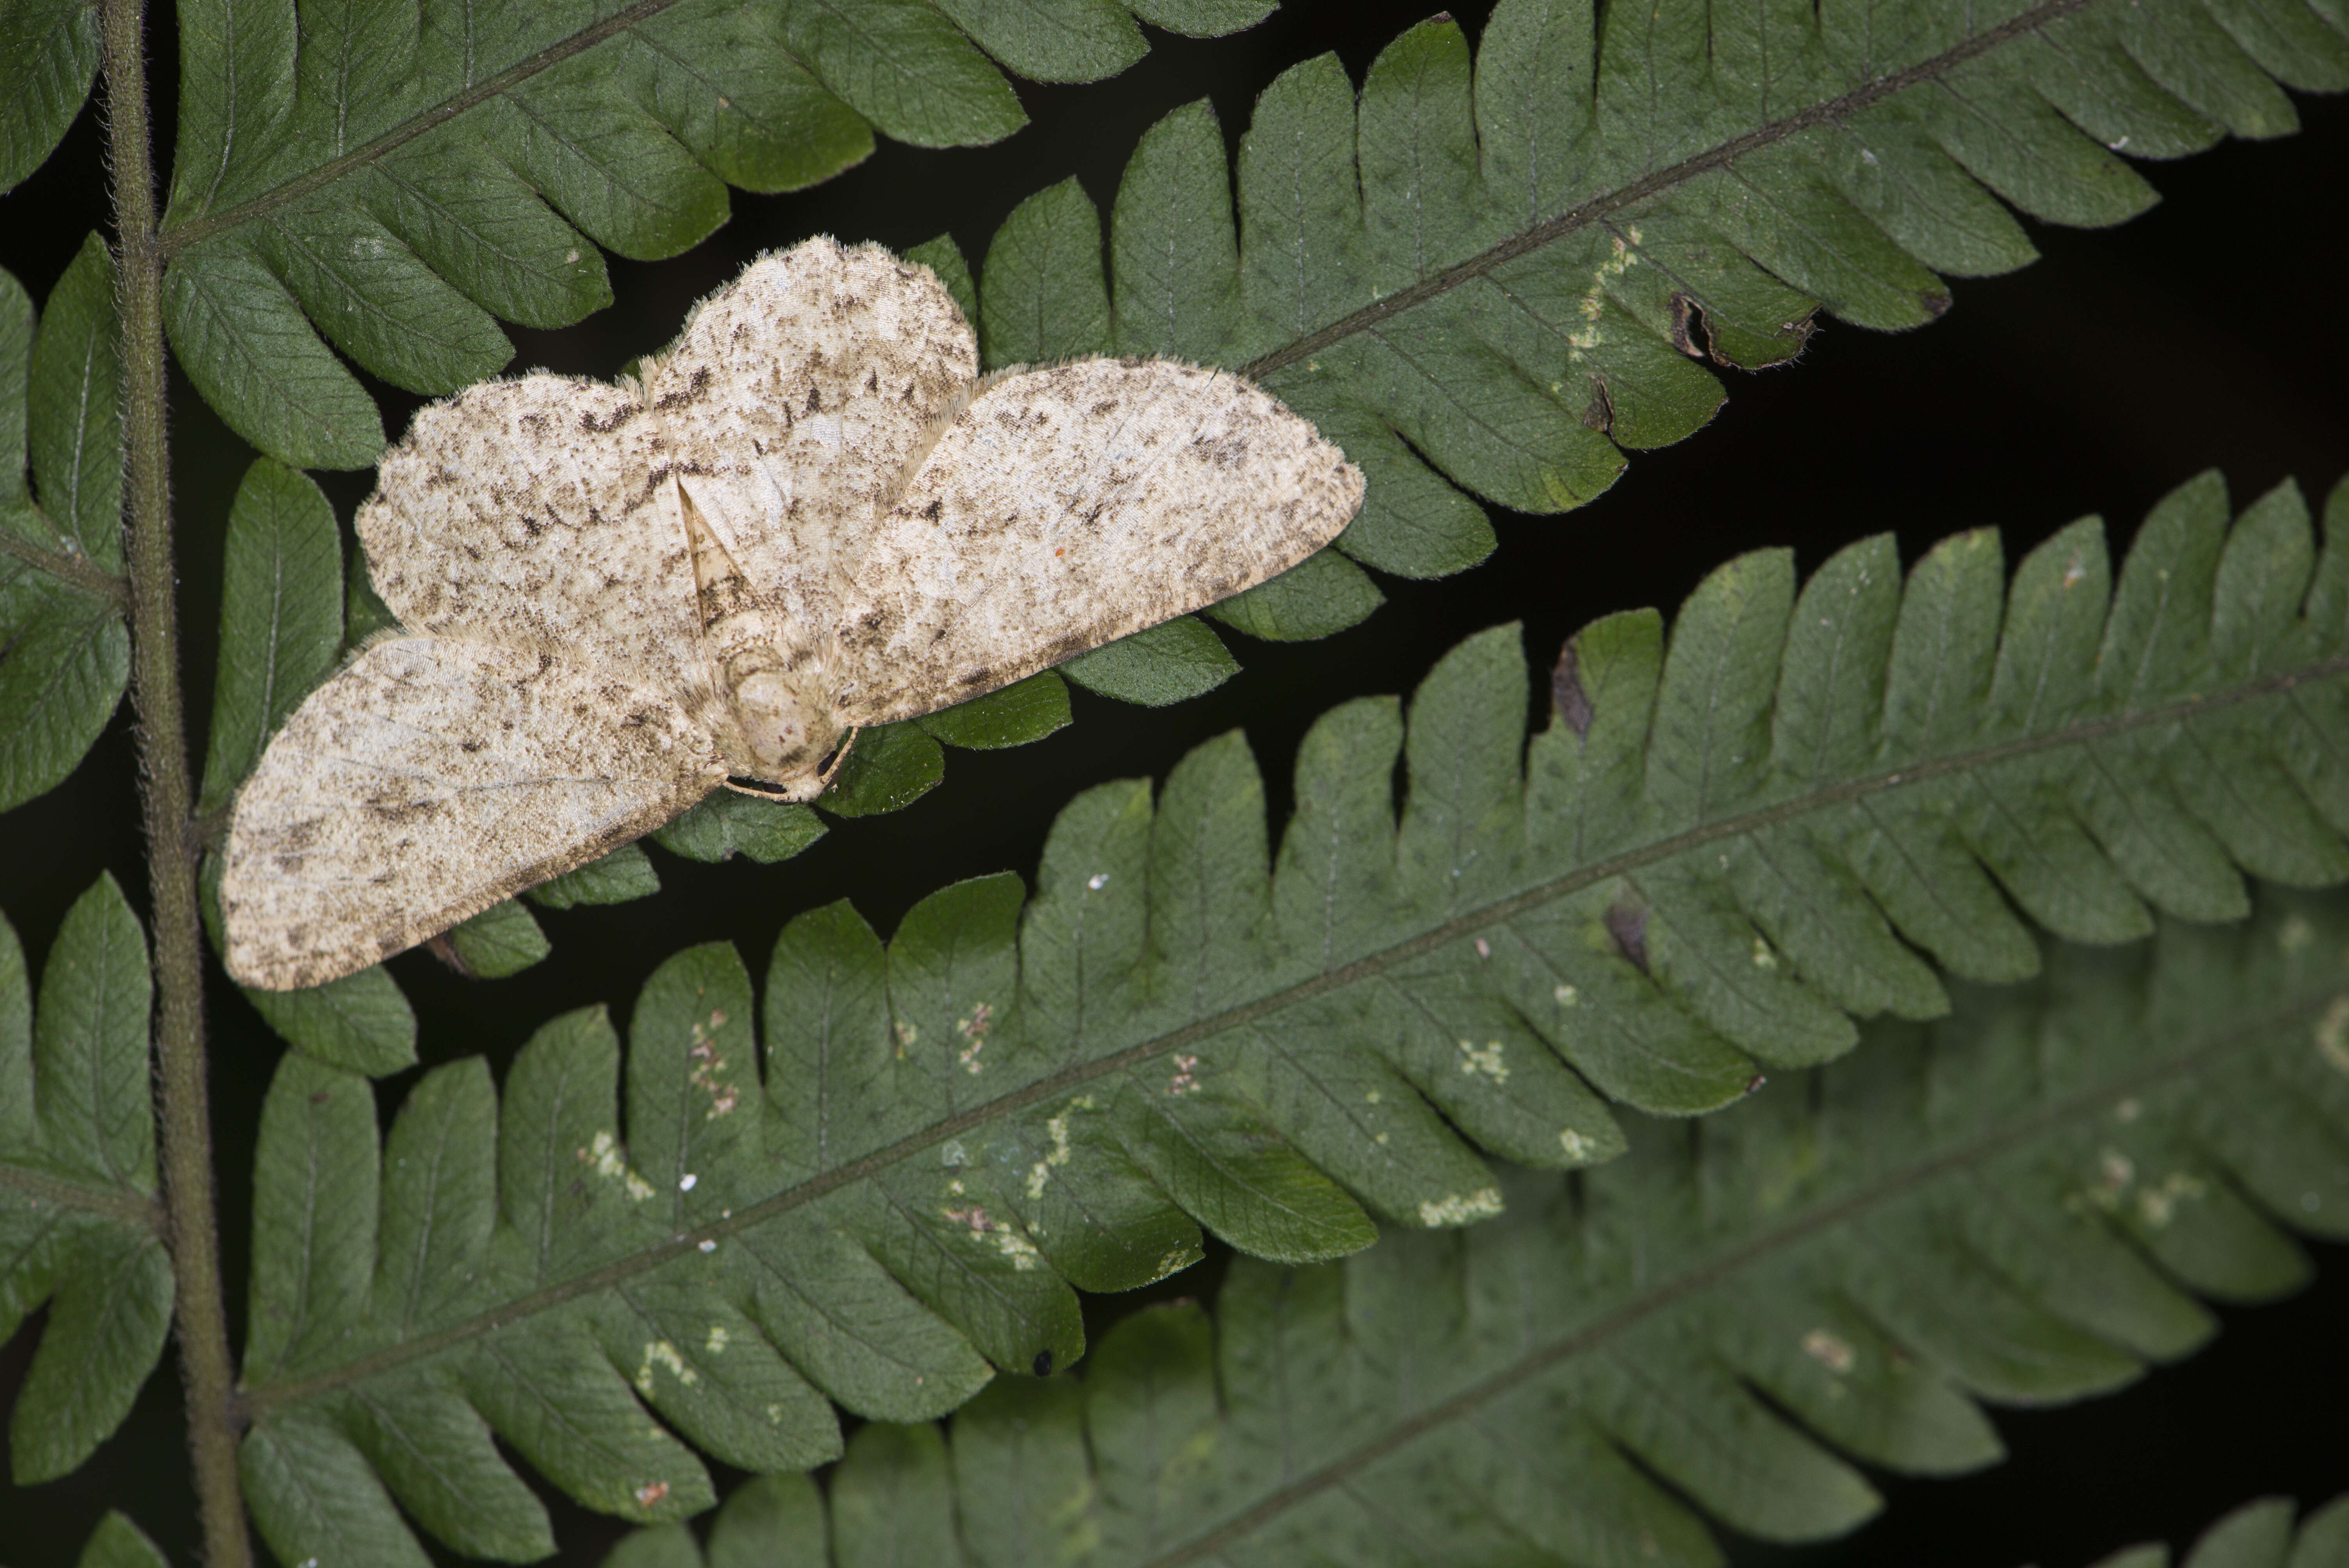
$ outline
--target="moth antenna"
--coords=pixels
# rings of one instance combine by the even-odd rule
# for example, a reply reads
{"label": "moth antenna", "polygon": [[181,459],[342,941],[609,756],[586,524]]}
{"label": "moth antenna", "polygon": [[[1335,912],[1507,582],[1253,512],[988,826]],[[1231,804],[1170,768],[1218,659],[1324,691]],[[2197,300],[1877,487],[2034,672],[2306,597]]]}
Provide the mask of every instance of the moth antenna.
{"label": "moth antenna", "polygon": [[846,759],[861,729],[859,726],[850,729],[846,737],[834,753],[831,764],[819,774],[821,788],[828,789]]}

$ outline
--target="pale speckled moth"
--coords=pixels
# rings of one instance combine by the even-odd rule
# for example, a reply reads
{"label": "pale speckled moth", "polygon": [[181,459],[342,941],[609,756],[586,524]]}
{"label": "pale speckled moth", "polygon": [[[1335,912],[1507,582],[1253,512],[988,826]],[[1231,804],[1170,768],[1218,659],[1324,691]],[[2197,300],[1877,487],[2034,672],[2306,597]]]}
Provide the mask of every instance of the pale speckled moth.
{"label": "pale speckled moth", "polygon": [[698,306],[672,350],[619,386],[542,375],[476,385],[419,414],[356,520],[378,589],[403,624],[361,650],[288,719],[235,801],[220,889],[231,974],[271,990],[313,985],[364,967],[661,825],[730,779],[761,781],[792,800],[821,793],[823,763],[855,729],[934,712],[1265,581],[1329,542],[1360,506],[1363,479],[1308,422],[1232,374],[1158,359],[1091,359],[979,378],[973,333],[936,276],[882,250],[818,239],[761,259]]}

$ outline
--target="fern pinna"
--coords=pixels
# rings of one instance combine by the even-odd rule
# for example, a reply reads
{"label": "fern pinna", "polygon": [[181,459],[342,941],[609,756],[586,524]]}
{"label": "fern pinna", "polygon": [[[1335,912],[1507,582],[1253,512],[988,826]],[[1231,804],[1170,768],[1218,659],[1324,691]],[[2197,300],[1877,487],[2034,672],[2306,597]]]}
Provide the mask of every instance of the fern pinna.
{"label": "fern pinna", "polygon": [[[709,1563],[1143,1565],[1639,1561],[1698,1568],[1723,1561],[1704,1520],[1767,1542],[1837,1536],[1880,1505],[1853,1460],[1902,1474],[1961,1474],[1997,1460],[2002,1445],[1976,1401],[2039,1405],[2110,1390],[2197,1347],[2217,1326],[2197,1295],[2237,1303],[2275,1298],[2304,1280],[2309,1265],[2285,1226],[2334,1238],[2349,1233],[2349,1191],[2336,1151],[2349,1121],[2349,922],[2341,901],[2267,892],[2255,921],[2220,928],[2166,921],[2153,943],[2112,951],[2056,946],[2041,978],[2018,989],[1959,985],[1950,1016],[1931,1023],[1875,1022],[1854,1057],[1692,1126],[1631,1116],[1625,1158],[1578,1176],[1513,1171],[1505,1217],[1458,1232],[1395,1232],[1341,1264],[1236,1261],[1212,1303],[1154,1305],[1115,1325],[1076,1379],[999,1379],[945,1427],[864,1426],[822,1493],[802,1478],[770,1478],[738,1491],[709,1532]],[[703,1559],[681,1526],[632,1537],[608,1568],[695,1568]]]}
{"label": "fern pinna", "polygon": [[[1988,534],[1944,543],[1904,578],[1888,542],[1839,553],[1798,593],[1789,558],[1744,558],[1706,581],[1669,634],[1651,614],[1587,627],[1547,674],[1548,719],[1528,743],[1534,686],[1506,628],[1473,639],[1402,709],[1350,704],[1313,732],[1276,855],[1253,759],[1236,737],[1199,748],[1154,797],[1146,782],[1088,791],[1062,815],[1030,896],[1009,875],[943,889],[884,944],[845,904],[802,916],[777,946],[763,992],[730,945],[678,954],[618,1031],[598,1011],[541,1029],[498,1085],[481,1060],[437,1066],[403,1090],[387,1138],[373,1078],[413,1067],[417,1020],[387,971],[254,1004],[295,1048],[276,1066],[254,1191],[254,1257],[240,1368],[212,1243],[199,913],[202,851],[262,743],[384,610],[303,469],[367,467],[407,397],[496,374],[512,355],[503,325],[561,326],[610,302],[604,252],[677,254],[726,217],[730,188],[791,190],[832,177],[875,137],[972,146],[1015,129],[1023,111],[997,64],[1036,79],[1082,80],[1138,57],[1138,21],[1204,36],[1247,26],[1261,0],[645,0],[498,15],[201,0],[179,12],[180,131],[167,160],[150,134],[137,0],[14,0],[0,15],[0,188],[43,163],[103,65],[116,237],[92,236],[47,297],[0,286],[0,806],[68,778],[135,688],[154,947],[102,878],[47,944],[39,1002],[13,936],[0,952],[0,1326],[47,1305],[11,1450],[20,1480],[63,1474],[118,1429],[177,1314],[207,1553],[244,1563],[243,1506],[288,1561],[417,1563],[417,1527],[460,1551],[526,1558],[551,1547],[516,1458],[592,1505],[633,1519],[676,1519],[713,1499],[698,1453],[792,1470],[848,1445],[827,1495],[773,1480],[749,1488],[709,1549],[1017,1561],[1064,1526],[1112,1561],[1243,1557],[1330,1524],[1331,1498],[1370,1499],[1401,1542],[1432,1519],[1498,1556],[1538,1539],[1709,1553],[1626,1454],[1722,1520],[1761,1534],[1813,1535],[1858,1517],[1864,1484],[1777,1415],[1690,1370],[1698,1291],[1538,1366],[1444,1330],[1350,1344],[1339,1325],[1449,1323],[1503,1252],[1576,1192],[1616,1204],[1623,1233],[1671,1235],[1707,1158],[1789,1178],[1739,1189],[1799,1205],[1840,1181],[1892,1253],[1943,1265],[2007,1339],[1990,1345],[1893,1281],[1837,1276],[1860,1305],[1786,1345],[1721,1341],[1754,1386],[1852,1458],[1924,1470],[1986,1457],[1970,1397],[2101,1387],[2201,1333],[2199,1309],[2087,1219],[2214,1295],[2268,1294],[2295,1278],[2296,1255],[2256,1208],[2320,1229],[2331,1078],[2198,1073],[2189,1133],[2173,1106],[2109,1131],[2081,1167],[2069,1036],[2036,1035],[2045,1081],[2011,1102],[1983,1090],[1974,1174],[2044,1145],[2074,1160],[2053,1250],[2002,1229],[1951,1169],[1873,1191],[1901,1158],[1960,1134],[1889,1112],[1857,1163],[1789,1174],[1804,1122],[1837,1119],[1982,1020],[2075,996],[2150,1016],[2236,960],[2281,1010],[2330,906],[2263,892],[2266,924],[2193,934],[2168,920],[2237,920],[2263,880],[2338,881],[2349,800],[2334,766],[2349,589],[2295,491],[2258,500],[2230,531],[2214,480],[2173,495],[2116,583],[2092,525],[2033,552],[2010,589]],[[2297,119],[2283,89],[2349,87],[2349,25],[2334,0],[1609,9],[1503,0],[1479,27],[1445,17],[1392,40],[1358,88],[1333,57],[1278,75],[1238,136],[1236,167],[1205,104],[1166,116],[1100,213],[1067,181],[1019,204],[981,253],[916,247],[978,322],[989,364],[1102,352],[1166,353],[1247,371],[1316,419],[1371,479],[1370,507],[1336,549],[1209,614],[1259,639],[1309,640],[1350,626],[1381,603],[1373,576],[1432,577],[1481,562],[1496,537],[1481,504],[1555,512],[1603,490],[1626,459],[1695,431],[1722,397],[1709,366],[1783,363],[1817,315],[1896,329],[1946,307],[1946,281],[2023,264],[2033,246],[2015,217],[2101,225],[2152,193],[2126,161],[2270,135]],[[259,455],[228,511],[222,641],[199,789],[186,756],[173,605],[164,361]],[[1458,1362],[1278,1465],[1221,1466],[1254,1438],[1202,1379],[1305,1290],[1284,1363],[1434,1346]],[[945,772],[942,748],[1036,738],[1073,711],[1060,676],[870,738],[823,811],[850,820],[905,805]],[[1428,1418],[1463,1368],[1577,1398],[1564,1446],[1511,1454],[1481,1515],[1414,1490],[1473,1423]],[[626,902],[657,885],[662,856],[789,859],[823,818],[728,801],[535,893],[542,907]],[[1213,1323],[1161,1308],[1118,1330],[1082,1384],[1076,1288],[1116,1289],[1195,1258],[1209,1233],[1245,1253]],[[1096,693],[1164,705],[1238,667],[1204,620],[1178,621],[1071,665]],[[444,956],[483,978],[549,952],[533,918],[507,903],[448,934]],[[1747,1255],[1691,1226],[1691,1268],[1747,1267],[1826,1248],[1831,1224]],[[1680,1379],[1709,1418],[1681,1429],[1640,1415],[1621,1379]],[[1065,1488],[1071,1512],[1015,1517],[989,1476]],[[151,1546],[109,1522],[86,1561],[153,1568]],[[2063,959],[2033,992],[2042,940],[2152,946]],[[1716,1466],[1723,1433],[1756,1437],[1757,1473]],[[2338,1032],[2325,1008],[2290,1022],[2321,1057]]]}

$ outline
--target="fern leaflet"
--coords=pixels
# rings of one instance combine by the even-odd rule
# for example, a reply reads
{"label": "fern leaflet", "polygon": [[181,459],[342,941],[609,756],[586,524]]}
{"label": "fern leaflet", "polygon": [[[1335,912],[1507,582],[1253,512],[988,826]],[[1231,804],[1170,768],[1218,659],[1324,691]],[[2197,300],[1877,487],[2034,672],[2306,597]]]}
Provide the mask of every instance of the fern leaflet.
{"label": "fern leaflet", "polygon": [[118,518],[121,487],[120,380],[112,263],[103,242],[93,233],[51,294],[46,323],[37,323],[30,299],[13,277],[0,271],[0,810],[47,791],[73,771],[110,717],[128,683],[129,660]]}
{"label": "fern leaflet", "polygon": [[[1000,1379],[940,1429],[874,1424],[858,1431],[823,1494],[801,1476],[752,1481],[717,1519],[709,1563],[1139,1565],[1645,1562],[1710,1566],[1723,1560],[1699,1513],[1754,1538],[1792,1542],[1842,1534],[1878,1506],[1854,1460],[1915,1475],[1960,1473],[1997,1460],[2001,1447],[1976,1402],[2039,1403],[2107,1391],[2197,1347],[2217,1326],[2186,1289],[2236,1301],[2271,1298],[2302,1282],[2308,1265],[2282,1226],[2349,1234],[2349,1193],[2337,1152],[2349,1128],[2349,908],[2279,894],[2253,924],[2217,929],[2169,923],[2152,944],[2118,953],[2057,949],[2041,983],[2022,991],[1963,987],[1947,1021],[1876,1026],[1858,1057],[1819,1072],[1805,1095],[1767,1096],[1690,1129],[1638,1121],[1626,1160],[1577,1178],[1513,1173],[1509,1218],[1453,1235],[1397,1233],[1345,1263],[1301,1269],[1237,1260],[1211,1315],[1191,1304],[1149,1307],[1112,1327],[1079,1378]],[[2284,1565],[2291,1510],[2269,1502],[2223,1522],[2189,1563]],[[700,1568],[692,1536],[678,1526],[632,1537],[606,1568]],[[2335,1561],[2349,1519],[2335,1508],[2311,1520],[2293,1563]]]}
{"label": "fern leaflet", "polygon": [[143,932],[111,877],[104,877],[72,905],[45,965],[36,1014],[24,953],[12,928],[0,919],[0,1342],[13,1336],[27,1315],[48,1303],[48,1325],[15,1405],[10,1431],[11,1464],[20,1485],[70,1473],[118,1427],[159,1358],[171,1319],[174,1274],[162,1243],[146,1047],[151,986]]}

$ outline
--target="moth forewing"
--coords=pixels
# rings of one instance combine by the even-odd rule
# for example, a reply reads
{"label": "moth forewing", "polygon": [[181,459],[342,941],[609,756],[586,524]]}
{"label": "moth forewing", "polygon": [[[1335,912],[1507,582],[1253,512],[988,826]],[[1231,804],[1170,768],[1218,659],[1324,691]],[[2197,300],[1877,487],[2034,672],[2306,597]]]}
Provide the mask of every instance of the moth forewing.
{"label": "moth forewing", "polygon": [[227,842],[220,892],[231,975],[266,990],[314,985],[365,967],[663,824],[711,790],[728,771],[706,730],[658,695],[542,655],[439,637],[398,637],[371,645],[303,702],[238,795]]}
{"label": "moth forewing", "polygon": [[1363,477],[1314,427],[1254,385],[1227,372],[1161,359],[1092,359],[993,377],[956,415],[897,491],[858,573],[840,630],[845,718],[860,726],[914,717],[981,695],[1119,637],[1230,596],[1291,567],[1335,538],[1361,503]]}
{"label": "moth forewing", "polygon": [[378,488],[354,520],[377,590],[407,629],[516,648],[543,650],[656,691],[677,693],[709,678],[698,648],[694,572],[660,434],[636,387],[534,374],[516,380],[479,384],[421,411],[380,463]]}

